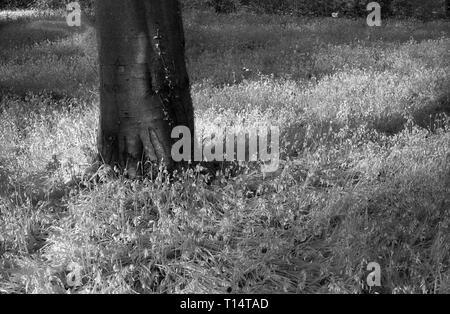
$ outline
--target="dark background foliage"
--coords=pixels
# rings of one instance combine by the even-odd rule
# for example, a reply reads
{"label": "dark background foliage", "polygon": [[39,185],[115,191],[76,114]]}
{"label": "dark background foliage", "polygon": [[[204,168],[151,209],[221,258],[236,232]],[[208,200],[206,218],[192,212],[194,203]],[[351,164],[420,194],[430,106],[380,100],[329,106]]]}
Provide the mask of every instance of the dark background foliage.
{"label": "dark background foliage", "polygon": [[[269,1],[265,0],[181,0],[185,6],[198,8],[207,7],[213,7],[217,13],[231,13],[242,9],[246,9],[258,13],[275,13],[299,15],[314,16],[330,16],[332,12],[338,12],[342,15],[347,16],[367,16],[366,5],[371,1],[367,0],[273,0]],[[425,1],[419,0],[378,0],[377,2],[382,6],[383,14],[391,16],[406,17],[414,17],[427,19],[434,18],[440,18],[445,16],[445,0],[429,0]]]}

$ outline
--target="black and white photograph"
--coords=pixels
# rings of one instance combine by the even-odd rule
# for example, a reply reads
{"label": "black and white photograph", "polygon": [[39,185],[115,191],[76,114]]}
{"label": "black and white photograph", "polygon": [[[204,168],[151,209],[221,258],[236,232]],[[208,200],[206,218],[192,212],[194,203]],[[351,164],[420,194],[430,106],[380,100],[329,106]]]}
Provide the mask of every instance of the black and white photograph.
{"label": "black and white photograph", "polygon": [[0,0],[0,295],[61,294],[145,295],[171,312],[276,311],[303,295],[450,294],[450,0]]}

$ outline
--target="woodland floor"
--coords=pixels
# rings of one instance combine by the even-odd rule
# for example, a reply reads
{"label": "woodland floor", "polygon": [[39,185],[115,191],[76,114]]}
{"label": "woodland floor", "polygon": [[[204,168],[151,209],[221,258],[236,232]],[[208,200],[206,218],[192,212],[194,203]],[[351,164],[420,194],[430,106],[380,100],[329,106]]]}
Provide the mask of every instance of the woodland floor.
{"label": "woodland floor", "polygon": [[[180,174],[176,182],[169,182],[163,174],[152,180],[131,181],[99,172],[100,184],[83,175],[95,153],[98,104],[95,30],[84,22],[80,29],[69,28],[58,12],[0,12],[0,293],[206,293],[355,293],[370,292],[393,293],[450,293],[450,61],[450,21],[385,20],[381,28],[368,28],[362,20],[324,18],[316,19],[264,15],[238,14],[218,16],[210,12],[186,12],[185,17],[187,54],[196,118],[196,127],[205,137],[226,127],[247,129],[257,125],[278,125],[281,129],[282,164],[278,172],[264,177],[254,165],[242,164],[239,176],[219,176],[212,182],[195,170]],[[366,285],[367,263],[377,262],[381,265],[382,287],[370,290]]]}

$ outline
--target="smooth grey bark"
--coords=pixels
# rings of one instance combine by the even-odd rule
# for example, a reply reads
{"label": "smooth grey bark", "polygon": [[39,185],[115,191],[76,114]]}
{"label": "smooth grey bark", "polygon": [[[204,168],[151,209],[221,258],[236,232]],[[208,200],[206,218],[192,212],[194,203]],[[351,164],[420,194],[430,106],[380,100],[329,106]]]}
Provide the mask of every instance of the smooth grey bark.
{"label": "smooth grey bark", "polygon": [[173,168],[174,163],[171,157],[171,148],[173,141],[170,136],[173,127],[185,125],[194,133],[194,122],[189,80],[185,64],[184,33],[180,9],[179,0],[96,0],[96,15],[100,68],[100,122],[98,140],[99,155],[105,163],[120,166],[133,176],[142,168],[142,162],[149,160],[153,162],[161,162],[169,168]]}

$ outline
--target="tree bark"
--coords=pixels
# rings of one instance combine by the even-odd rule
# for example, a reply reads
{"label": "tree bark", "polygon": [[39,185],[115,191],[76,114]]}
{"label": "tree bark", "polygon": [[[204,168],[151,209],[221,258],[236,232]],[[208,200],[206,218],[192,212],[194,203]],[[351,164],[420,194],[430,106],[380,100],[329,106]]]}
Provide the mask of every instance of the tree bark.
{"label": "tree bark", "polygon": [[185,61],[183,24],[178,0],[96,0],[96,12],[100,70],[100,122],[98,140],[98,148],[101,159],[107,164],[118,165],[132,176],[142,169],[144,161],[161,162],[170,169],[175,165],[171,157],[171,147],[173,143],[171,132],[175,126],[187,126],[194,135],[194,123],[192,102],[190,94],[190,86]]}
{"label": "tree bark", "polygon": [[449,18],[450,18],[450,0],[445,0],[445,5],[446,17]]}

